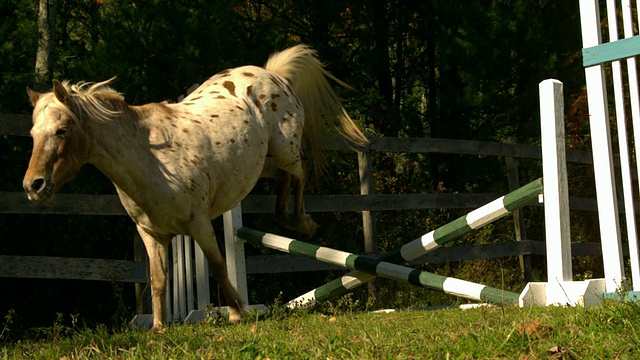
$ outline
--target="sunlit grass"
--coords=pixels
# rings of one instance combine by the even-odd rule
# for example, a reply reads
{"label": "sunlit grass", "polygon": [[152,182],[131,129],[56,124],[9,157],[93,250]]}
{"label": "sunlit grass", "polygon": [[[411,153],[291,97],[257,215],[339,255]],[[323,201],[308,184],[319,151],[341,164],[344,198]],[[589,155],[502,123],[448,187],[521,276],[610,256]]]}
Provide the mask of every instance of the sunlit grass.
{"label": "sunlit grass", "polygon": [[454,309],[405,311],[387,313],[353,312],[347,310],[326,312],[308,311],[287,312],[280,310],[259,314],[249,312],[241,323],[231,325],[226,320],[211,318],[201,324],[169,326],[164,334],[152,334],[145,331],[126,328],[111,331],[103,327],[60,331],[54,326],[48,330],[52,333],[44,340],[21,340],[3,344],[0,353],[2,359],[34,358],[53,359],[115,358],[128,359],[176,358],[185,359],[337,359],[362,358],[366,359],[469,358],[634,358],[640,355],[640,305],[636,303],[607,301],[603,305],[589,308],[551,307],[546,308],[484,307],[467,310]]}

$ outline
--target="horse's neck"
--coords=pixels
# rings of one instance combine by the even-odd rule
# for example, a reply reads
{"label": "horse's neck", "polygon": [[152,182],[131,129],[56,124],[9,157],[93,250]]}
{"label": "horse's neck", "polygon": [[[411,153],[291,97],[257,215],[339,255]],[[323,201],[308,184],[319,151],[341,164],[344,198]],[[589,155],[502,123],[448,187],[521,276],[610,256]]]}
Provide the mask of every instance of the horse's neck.
{"label": "horse's neck", "polygon": [[145,113],[140,111],[138,107],[132,107],[122,112],[120,116],[110,121],[92,124],[92,136],[94,140],[93,149],[89,161],[108,177],[118,188],[130,196],[135,197],[133,193],[138,189],[154,186],[155,178],[153,172],[158,170],[152,167],[158,162],[152,155],[149,142],[150,126]]}

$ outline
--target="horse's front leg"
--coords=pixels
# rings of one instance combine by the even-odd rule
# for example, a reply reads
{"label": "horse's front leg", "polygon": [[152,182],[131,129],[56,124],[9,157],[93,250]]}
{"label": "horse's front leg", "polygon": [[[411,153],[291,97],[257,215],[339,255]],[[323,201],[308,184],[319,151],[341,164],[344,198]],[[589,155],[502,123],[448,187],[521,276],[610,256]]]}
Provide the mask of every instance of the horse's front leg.
{"label": "horse's front leg", "polygon": [[154,235],[150,234],[139,226],[136,226],[146,248],[149,259],[151,279],[153,319],[153,326],[151,331],[158,333],[163,331],[163,326],[166,322],[168,315],[166,298],[167,294],[168,260],[168,247],[171,237]]}

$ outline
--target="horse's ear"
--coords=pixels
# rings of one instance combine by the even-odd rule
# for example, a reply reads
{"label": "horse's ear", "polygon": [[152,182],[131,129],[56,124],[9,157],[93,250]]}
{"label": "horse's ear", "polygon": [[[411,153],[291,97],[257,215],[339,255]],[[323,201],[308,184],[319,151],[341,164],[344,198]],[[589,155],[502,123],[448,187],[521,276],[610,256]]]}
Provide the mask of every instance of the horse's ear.
{"label": "horse's ear", "polygon": [[60,81],[56,80],[53,80],[53,90],[54,94],[59,101],[66,105],[69,105],[70,95]]}
{"label": "horse's ear", "polygon": [[35,107],[35,106],[41,95],[40,93],[33,90],[28,87],[27,86],[26,90],[30,100],[31,104]]}

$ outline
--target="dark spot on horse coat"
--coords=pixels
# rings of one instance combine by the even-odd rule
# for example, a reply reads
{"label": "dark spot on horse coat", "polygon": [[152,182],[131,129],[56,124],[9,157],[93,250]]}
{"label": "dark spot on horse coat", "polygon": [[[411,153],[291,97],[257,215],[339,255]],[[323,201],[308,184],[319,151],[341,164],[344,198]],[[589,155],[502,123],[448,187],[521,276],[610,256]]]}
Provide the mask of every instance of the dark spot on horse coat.
{"label": "dark spot on horse coat", "polygon": [[254,75],[253,73],[247,72],[246,72],[241,73],[245,76],[249,77],[253,77]]}
{"label": "dark spot on horse coat", "polygon": [[236,105],[236,108],[242,111],[245,109],[240,106]]}
{"label": "dark spot on horse coat", "polygon": [[211,118],[216,118],[220,116],[216,114],[215,114],[210,115]]}
{"label": "dark spot on horse coat", "polygon": [[271,103],[271,107],[273,111],[277,111],[277,104],[273,102]]}
{"label": "dark spot on horse coat", "polygon": [[255,99],[254,102],[254,103],[258,108],[262,107],[262,104],[260,100],[259,99]]}
{"label": "dark spot on horse coat", "polygon": [[220,92],[216,90],[213,90],[208,93],[213,94],[217,94]]}
{"label": "dark spot on horse coat", "polygon": [[202,98],[202,96],[199,96],[195,97],[189,100],[194,101]]}
{"label": "dark spot on horse coat", "polygon": [[246,95],[249,96],[252,94],[252,85],[248,85],[250,86],[247,86],[246,91]]}
{"label": "dark spot on horse coat", "polygon": [[272,99],[274,99],[280,97],[280,95],[275,93],[273,93],[270,95]]}
{"label": "dark spot on horse coat", "polygon": [[215,75],[213,76],[222,76],[226,75],[230,73],[231,69],[226,69],[221,71]]}
{"label": "dark spot on horse coat", "polygon": [[226,97],[222,95],[220,95],[215,98],[217,99],[226,99]]}
{"label": "dark spot on horse coat", "polygon": [[228,90],[231,95],[235,97],[236,96],[235,91],[235,85],[233,82],[229,81],[225,81],[223,84],[224,87]]}

